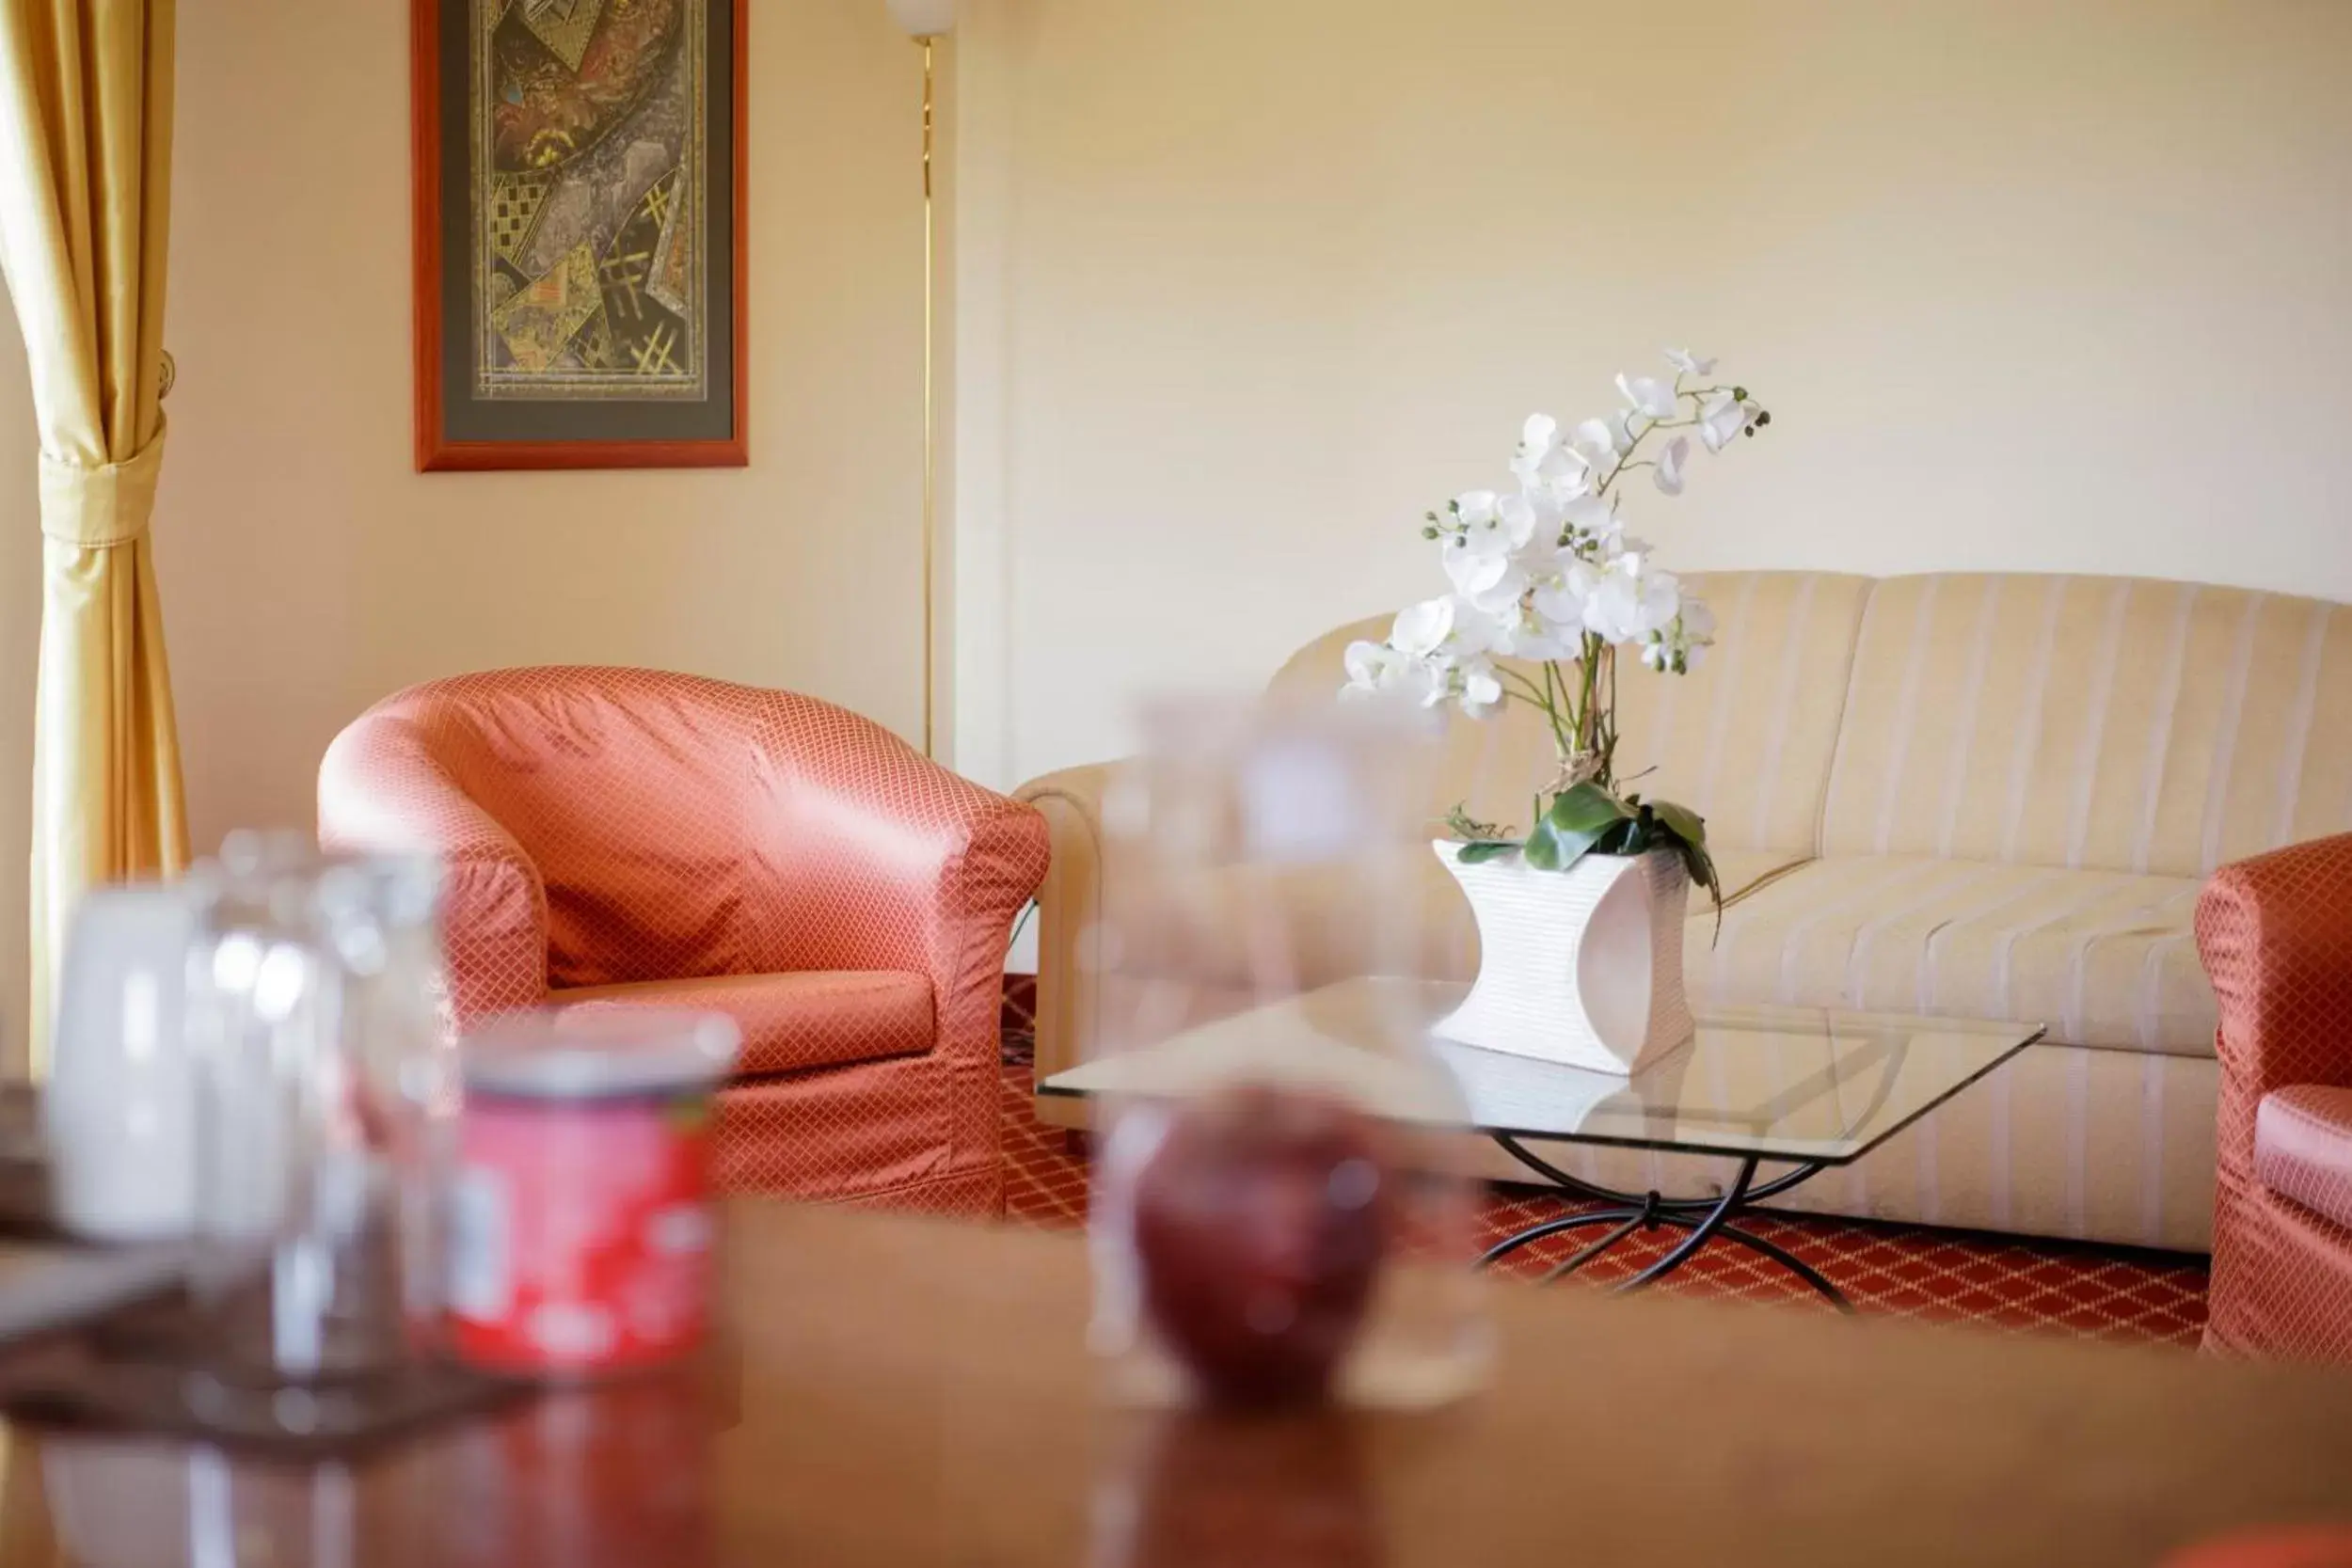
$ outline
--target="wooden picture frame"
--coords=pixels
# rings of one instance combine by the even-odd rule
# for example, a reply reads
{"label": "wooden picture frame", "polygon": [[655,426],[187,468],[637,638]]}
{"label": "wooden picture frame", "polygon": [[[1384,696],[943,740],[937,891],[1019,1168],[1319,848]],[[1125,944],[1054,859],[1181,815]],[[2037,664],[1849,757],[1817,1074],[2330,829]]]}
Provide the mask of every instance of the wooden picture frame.
{"label": "wooden picture frame", "polygon": [[[411,0],[416,467],[421,470],[737,467],[748,464],[748,0],[654,0],[618,13],[645,34],[672,20],[667,42],[607,37],[608,0]],[[625,193],[667,158],[640,196]],[[537,96],[552,82],[552,114]]]}

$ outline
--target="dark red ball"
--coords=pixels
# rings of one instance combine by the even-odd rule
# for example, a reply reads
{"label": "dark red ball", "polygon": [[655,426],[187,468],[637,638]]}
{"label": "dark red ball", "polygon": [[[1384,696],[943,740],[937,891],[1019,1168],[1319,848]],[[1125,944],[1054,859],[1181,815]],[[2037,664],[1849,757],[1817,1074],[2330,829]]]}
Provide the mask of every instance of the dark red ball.
{"label": "dark red ball", "polygon": [[1304,1403],[1324,1399],[1365,1316],[1389,1243],[1394,1177],[1382,1152],[1378,1127],[1361,1113],[1329,1096],[1245,1085],[1192,1102],[1177,1113],[1166,1138],[1136,1180],[1134,1228],[1144,1311],[1154,1329],[1215,1403],[1259,1406]]}

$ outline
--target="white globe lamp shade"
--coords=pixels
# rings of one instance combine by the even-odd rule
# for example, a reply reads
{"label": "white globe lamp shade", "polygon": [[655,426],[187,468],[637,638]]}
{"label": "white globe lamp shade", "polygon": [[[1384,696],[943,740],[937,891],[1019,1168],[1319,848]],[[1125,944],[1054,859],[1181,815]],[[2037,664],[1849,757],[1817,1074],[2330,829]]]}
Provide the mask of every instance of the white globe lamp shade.
{"label": "white globe lamp shade", "polygon": [[945,35],[952,32],[955,16],[955,0],[885,0],[894,19],[910,36],[919,39]]}

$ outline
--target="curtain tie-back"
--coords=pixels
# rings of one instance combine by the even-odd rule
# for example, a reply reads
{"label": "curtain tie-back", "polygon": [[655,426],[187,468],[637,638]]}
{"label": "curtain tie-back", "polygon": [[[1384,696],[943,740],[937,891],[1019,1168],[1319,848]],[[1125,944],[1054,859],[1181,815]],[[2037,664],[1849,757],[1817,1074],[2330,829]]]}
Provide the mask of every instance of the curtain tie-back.
{"label": "curtain tie-back", "polygon": [[40,459],[40,527],[47,537],[84,548],[107,548],[130,543],[146,535],[153,506],[166,436],[160,427],[153,438],[135,455],[119,463],[95,467],[56,458],[44,451]]}

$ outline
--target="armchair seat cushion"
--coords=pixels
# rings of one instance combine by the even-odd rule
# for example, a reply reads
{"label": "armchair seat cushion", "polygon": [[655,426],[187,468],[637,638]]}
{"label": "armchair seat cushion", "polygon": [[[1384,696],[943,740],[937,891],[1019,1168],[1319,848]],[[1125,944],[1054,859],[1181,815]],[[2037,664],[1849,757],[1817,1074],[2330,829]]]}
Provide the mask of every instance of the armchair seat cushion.
{"label": "armchair seat cushion", "polygon": [[736,1075],[750,1078],[927,1053],[935,1037],[932,987],[923,974],[891,972],[809,972],[658,981],[555,990],[548,1000],[561,1006],[678,1007],[723,1012],[736,1019],[744,1037]]}
{"label": "armchair seat cushion", "polygon": [[2257,1112],[2253,1158],[2256,1178],[2268,1192],[2298,1204],[2341,1226],[2352,1228],[2352,1088],[2304,1085],[2284,1087],[2263,1098]]}

